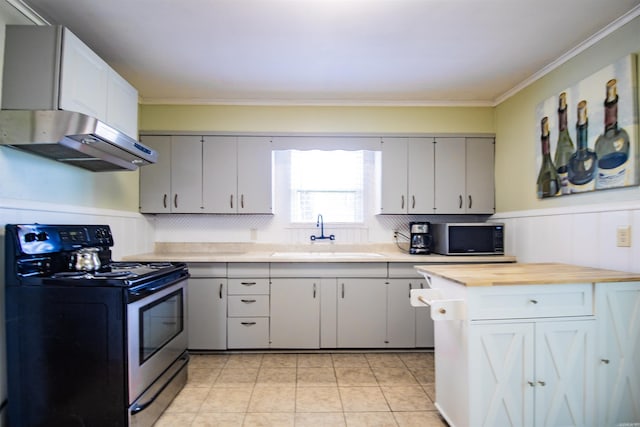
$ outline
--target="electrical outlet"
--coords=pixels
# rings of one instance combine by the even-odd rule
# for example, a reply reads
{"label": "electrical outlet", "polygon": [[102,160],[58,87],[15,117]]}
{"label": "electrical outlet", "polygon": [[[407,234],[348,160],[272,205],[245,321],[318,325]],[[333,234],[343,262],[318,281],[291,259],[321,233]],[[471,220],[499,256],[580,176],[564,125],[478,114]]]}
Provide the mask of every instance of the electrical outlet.
{"label": "electrical outlet", "polygon": [[617,228],[616,243],[618,247],[631,247],[631,226],[621,226]]}

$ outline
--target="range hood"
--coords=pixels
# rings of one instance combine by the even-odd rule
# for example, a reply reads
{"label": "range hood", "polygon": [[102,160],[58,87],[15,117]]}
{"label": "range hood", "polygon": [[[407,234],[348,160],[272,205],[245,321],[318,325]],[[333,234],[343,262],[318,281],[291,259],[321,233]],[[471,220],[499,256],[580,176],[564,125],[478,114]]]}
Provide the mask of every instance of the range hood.
{"label": "range hood", "polygon": [[62,110],[0,110],[0,144],[5,145],[96,172],[109,171],[135,170],[140,166],[155,163],[158,156],[157,152],[105,123],[82,113]]}

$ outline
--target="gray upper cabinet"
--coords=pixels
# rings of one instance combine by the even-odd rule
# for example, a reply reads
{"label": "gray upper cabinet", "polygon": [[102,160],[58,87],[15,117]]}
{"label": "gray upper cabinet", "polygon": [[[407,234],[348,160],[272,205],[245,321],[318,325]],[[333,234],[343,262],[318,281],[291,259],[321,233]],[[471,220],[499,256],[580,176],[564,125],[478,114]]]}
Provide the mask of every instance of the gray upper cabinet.
{"label": "gray upper cabinet", "polygon": [[158,151],[159,157],[157,163],[140,169],[140,211],[144,213],[198,213],[202,211],[202,137],[198,136],[142,136],[141,141]]}
{"label": "gray upper cabinet", "polygon": [[435,151],[435,214],[493,214],[495,210],[494,179],[494,138],[465,138],[436,138]]}
{"label": "gray upper cabinet", "polygon": [[6,29],[5,60],[3,78],[2,108],[10,110],[53,110],[58,109],[78,112],[92,116],[118,129],[134,139],[138,139],[138,92],[103,60],[68,29],[58,26],[9,25]]}
{"label": "gray upper cabinet", "polygon": [[203,152],[203,212],[210,213],[223,213],[272,214],[272,153],[270,137],[220,136],[211,136],[204,139]]}
{"label": "gray upper cabinet", "polygon": [[381,174],[380,214],[432,214],[434,210],[434,149],[433,138],[383,138],[381,144],[382,157]]}

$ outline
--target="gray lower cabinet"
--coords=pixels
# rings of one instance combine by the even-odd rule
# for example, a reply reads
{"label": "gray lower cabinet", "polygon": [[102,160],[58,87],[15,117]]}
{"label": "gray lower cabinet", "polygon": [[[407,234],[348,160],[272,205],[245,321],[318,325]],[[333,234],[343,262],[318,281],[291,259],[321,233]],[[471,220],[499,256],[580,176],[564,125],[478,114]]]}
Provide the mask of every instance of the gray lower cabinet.
{"label": "gray lower cabinet", "polygon": [[428,309],[416,309],[409,304],[409,290],[426,287],[423,278],[417,277],[411,263],[277,263],[189,263],[191,275],[188,294],[188,310],[189,348],[194,350],[256,349],[406,348],[433,347],[433,325]]}
{"label": "gray lower cabinet", "polygon": [[394,348],[409,348],[416,347],[416,309],[410,305],[410,292],[412,285],[410,281],[403,279],[392,279],[387,281],[387,331],[386,346]]}
{"label": "gray lower cabinet", "polygon": [[260,349],[269,347],[269,278],[229,278],[228,313],[227,323],[228,333],[227,341],[229,349]]}
{"label": "gray lower cabinet", "polygon": [[303,349],[316,349],[320,347],[320,278],[272,278],[271,285],[270,302],[271,306],[270,327],[270,347],[282,349],[290,348]]}
{"label": "gray lower cabinet", "polygon": [[387,308],[387,291],[386,278],[338,278],[339,293],[337,304],[337,347],[342,348],[380,348],[386,346]]}
{"label": "gray lower cabinet", "polygon": [[188,304],[188,348],[192,350],[225,350],[227,346],[227,290],[226,263],[194,263],[189,265],[190,277],[187,294]]}

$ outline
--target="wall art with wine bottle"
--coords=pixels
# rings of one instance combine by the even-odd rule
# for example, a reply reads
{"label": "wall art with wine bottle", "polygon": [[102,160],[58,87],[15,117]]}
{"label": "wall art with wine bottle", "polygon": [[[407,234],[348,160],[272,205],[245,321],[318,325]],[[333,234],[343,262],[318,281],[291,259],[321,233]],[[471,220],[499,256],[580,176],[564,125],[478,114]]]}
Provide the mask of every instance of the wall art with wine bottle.
{"label": "wall art with wine bottle", "polygon": [[540,103],[536,108],[536,160],[537,172],[536,189],[538,198],[548,198],[592,191],[640,185],[638,120],[637,59],[635,55],[628,55]]}

